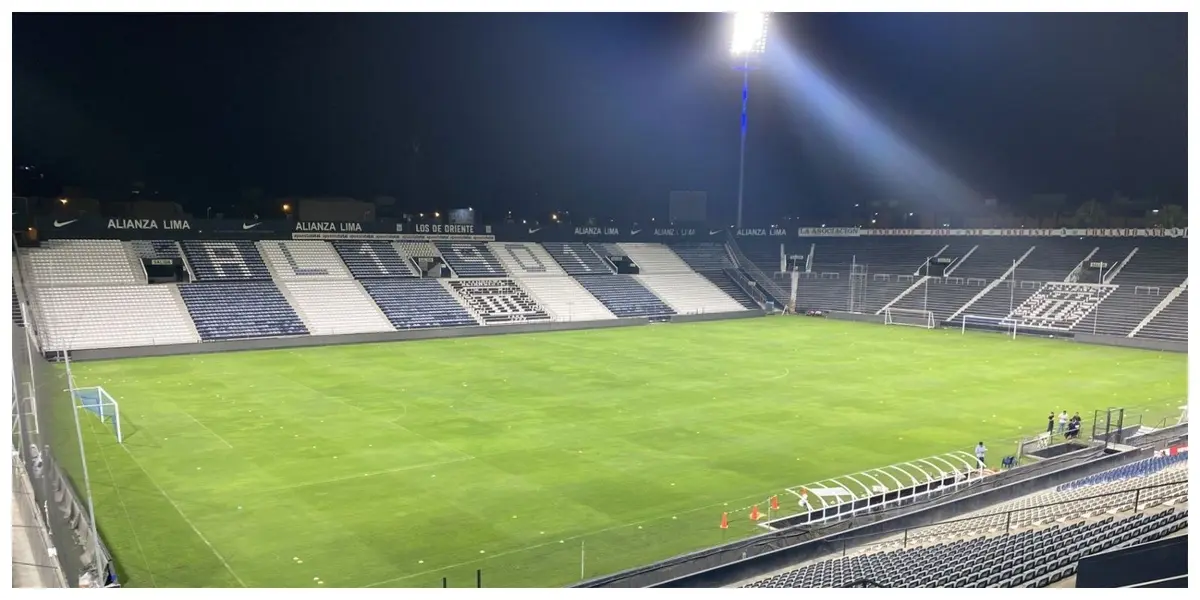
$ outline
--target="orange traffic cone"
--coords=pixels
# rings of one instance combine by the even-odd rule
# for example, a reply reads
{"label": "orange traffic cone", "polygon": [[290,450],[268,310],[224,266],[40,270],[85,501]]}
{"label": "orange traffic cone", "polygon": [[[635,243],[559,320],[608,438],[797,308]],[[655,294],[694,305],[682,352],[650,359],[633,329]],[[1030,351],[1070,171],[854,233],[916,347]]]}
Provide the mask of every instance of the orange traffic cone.
{"label": "orange traffic cone", "polygon": [[720,526],[721,529],[728,529],[728,513],[724,512],[721,519]]}
{"label": "orange traffic cone", "polygon": [[778,496],[772,496],[770,500],[770,505],[772,510],[779,510],[780,506],[779,505]]}
{"label": "orange traffic cone", "polygon": [[750,518],[753,522],[759,520],[761,516],[757,505],[754,505],[750,514]]}

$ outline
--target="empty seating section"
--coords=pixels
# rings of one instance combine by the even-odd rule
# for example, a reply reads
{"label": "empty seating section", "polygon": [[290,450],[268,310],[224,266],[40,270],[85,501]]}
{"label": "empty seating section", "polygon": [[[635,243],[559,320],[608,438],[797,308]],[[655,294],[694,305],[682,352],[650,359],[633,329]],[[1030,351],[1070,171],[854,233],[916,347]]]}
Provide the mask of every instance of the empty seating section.
{"label": "empty seating section", "polygon": [[190,240],[182,242],[182,247],[196,281],[229,280],[271,280],[270,273],[253,242],[244,240],[203,241]]}
{"label": "empty seating section", "polygon": [[634,277],[679,314],[697,314],[741,311],[745,308],[698,273],[643,274]]}
{"label": "empty seating section", "polygon": [[575,278],[568,276],[539,276],[522,278],[520,283],[556,321],[581,321],[611,319],[616,316],[581,285]]}
{"label": "empty seating section", "polygon": [[1187,512],[1171,508],[1151,514],[1137,514],[1118,519],[1111,516],[1098,520],[992,537],[984,537],[825,560],[767,578],[744,586],[755,588],[842,587],[866,578],[884,587],[1043,587],[1075,573],[1080,558],[1105,550],[1158,539],[1187,526]]}
{"label": "empty seating section", "polygon": [[261,255],[277,279],[284,280],[309,279],[350,279],[351,275],[335,250],[328,242],[319,240],[270,240],[257,243]]}
{"label": "empty seating section", "polygon": [[419,242],[405,241],[403,242],[396,242],[396,245],[401,252],[407,256],[414,258],[437,258],[441,256],[434,244],[430,242]]}
{"label": "empty seating section", "polygon": [[1119,286],[1077,326],[1077,330],[1105,335],[1126,336],[1176,287],[1187,278],[1186,240],[1137,239],[1137,251],[1130,260],[1109,282]]}
{"label": "empty seating section", "polygon": [[300,335],[308,333],[306,327],[273,281],[210,281],[178,285],[179,289],[201,339],[205,341]]}
{"label": "empty seating section", "polygon": [[519,278],[553,276],[566,276],[567,274],[544,248],[534,243],[494,242],[488,245],[493,255],[497,257],[506,270],[511,274]]}
{"label": "empty seating section", "polygon": [[327,335],[391,331],[393,327],[374,302],[357,281],[350,279],[335,280],[329,279],[306,279],[281,282],[306,326],[312,335]]}
{"label": "empty seating section", "polygon": [[170,285],[148,286],[78,287],[45,288],[36,291],[40,313],[39,328],[43,338],[43,350],[51,351],[193,343],[200,341],[187,312],[177,300]]}
{"label": "empty seating section", "polygon": [[480,317],[484,324],[499,324],[506,323],[549,320],[549,316],[543,308],[511,279],[492,278],[488,279],[458,279],[448,280],[448,285],[462,298],[466,305]]}
{"label": "empty seating section", "polygon": [[566,273],[572,275],[609,274],[613,272],[611,268],[588,244],[572,242],[550,242],[542,244],[547,252],[563,269]]}
{"label": "empty seating section", "polygon": [[1079,559],[1102,551],[1159,539],[1187,527],[1187,452],[1176,456],[1147,459],[1060,485],[1055,489],[1019,498],[930,527],[907,531],[888,540],[840,553],[840,557],[820,560],[743,585],[750,588],[813,587],[843,587],[864,579],[885,587],[1043,587],[1075,573]]}
{"label": "empty seating section", "polygon": [[506,272],[498,259],[491,253],[486,244],[471,242],[436,242],[435,246],[455,274],[459,277],[506,277]]}
{"label": "empty seating section", "polygon": [[135,254],[140,258],[181,258],[180,248],[175,241],[165,240],[136,240],[129,243]]}
{"label": "empty seating section", "polygon": [[973,279],[969,285],[965,280],[950,282],[947,278],[931,277],[893,305],[893,307],[914,310],[930,310],[939,322],[947,319],[962,306],[977,294],[983,290],[985,283],[980,279]]}
{"label": "empty seating section", "polygon": [[724,243],[684,243],[672,245],[671,248],[678,257],[694,270],[701,273],[722,270],[735,267]]}
{"label": "empty seating section", "polygon": [[1186,288],[1140,330],[1135,336],[1141,338],[1151,338],[1187,342],[1187,325],[1188,293]]}
{"label": "empty seating section", "polygon": [[418,275],[414,266],[406,259],[388,242],[382,241],[338,240],[332,242],[335,250],[356,279],[395,277],[414,277]]}
{"label": "empty seating section", "polygon": [[445,287],[437,279],[363,279],[361,284],[395,328],[399,330],[439,327],[471,326],[479,324]]}
{"label": "empty seating section", "polygon": [[106,286],[145,283],[144,275],[121,241],[115,240],[49,240],[40,247],[23,250],[30,278],[25,282],[35,287],[97,285]]}
{"label": "empty seating section", "polygon": [[20,302],[15,289],[15,284],[12,287],[12,319],[13,323],[19,326],[23,326],[24,322],[21,310]]}
{"label": "empty seating section", "polygon": [[914,275],[928,258],[936,254],[950,242],[941,238],[929,237],[908,237],[867,236],[854,238],[801,238],[801,246],[807,248],[815,243],[812,271],[849,273],[853,264],[868,274],[895,274]]}
{"label": "empty seating section", "polygon": [[749,309],[758,309],[762,308],[758,304],[727,271],[707,271],[699,273],[711,283],[743,307]]}
{"label": "empty seating section", "polygon": [[1113,291],[1114,287],[1098,284],[1047,283],[1017,306],[1012,312],[1010,319],[1020,324],[1061,329],[1071,329]]}
{"label": "empty seating section", "polygon": [[674,311],[666,304],[630,275],[609,275],[605,276],[586,275],[575,278],[578,282],[600,301],[617,317],[656,317],[673,315]]}
{"label": "empty seating section", "polygon": [[673,273],[691,273],[693,269],[668,247],[662,244],[648,243],[623,243],[618,245],[625,255],[631,259],[638,267],[640,274]]}

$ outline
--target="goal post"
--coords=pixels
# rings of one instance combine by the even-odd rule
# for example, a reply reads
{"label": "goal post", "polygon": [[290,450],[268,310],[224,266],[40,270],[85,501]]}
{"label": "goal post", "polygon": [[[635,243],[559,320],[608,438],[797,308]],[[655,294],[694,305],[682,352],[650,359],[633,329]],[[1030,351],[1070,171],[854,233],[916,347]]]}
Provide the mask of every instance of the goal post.
{"label": "goal post", "polygon": [[936,319],[932,311],[917,309],[909,309],[888,307],[884,311],[884,323],[887,325],[900,325],[932,329],[936,327]]}
{"label": "goal post", "polygon": [[1017,332],[1018,322],[1007,317],[993,317],[978,315],[963,315],[961,318],[961,333],[965,334],[968,328],[989,331],[1000,332],[1007,336],[1014,338],[1017,336]]}
{"label": "goal post", "polygon": [[82,409],[99,417],[101,421],[113,429],[117,439],[118,443],[123,443],[119,405],[116,400],[101,387],[80,388],[75,389],[74,394],[78,408]]}

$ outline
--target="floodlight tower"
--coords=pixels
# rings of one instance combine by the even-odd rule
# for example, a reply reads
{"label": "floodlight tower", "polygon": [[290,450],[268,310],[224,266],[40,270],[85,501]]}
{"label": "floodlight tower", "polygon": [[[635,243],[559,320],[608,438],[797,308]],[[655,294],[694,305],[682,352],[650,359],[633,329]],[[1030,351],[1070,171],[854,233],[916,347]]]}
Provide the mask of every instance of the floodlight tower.
{"label": "floodlight tower", "polygon": [[746,137],[747,133],[747,118],[749,74],[765,51],[770,12],[738,12],[734,14],[733,32],[730,47],[731,54],[734,59],[734,68],[743,72],[742,104],[740,136],[739,171],[736,228],[742,228]]}

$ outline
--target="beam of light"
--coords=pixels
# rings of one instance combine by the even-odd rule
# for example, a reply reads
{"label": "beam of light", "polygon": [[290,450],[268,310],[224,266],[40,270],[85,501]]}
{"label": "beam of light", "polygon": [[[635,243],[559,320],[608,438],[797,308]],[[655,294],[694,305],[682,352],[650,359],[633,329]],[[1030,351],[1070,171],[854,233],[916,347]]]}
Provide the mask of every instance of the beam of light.
{"label": "beam of light", "polygon": [[977,201],[982,195],[886,125],[801,53],[789,47],[777,47],[772,56],[771,76],[778,80],[788,101],[797,112],[806,112],[814,118],[806,120],[817,124],[864,162],[871,174],[893,189],[887,191],[895,197],[906,197],[931,209],[958,209]]}
{"label": "beam of light", "polygon": [[766,47],[767,32],[770,16],[767,12],[736,12],[734,18],[733,33],[730,46],[730,53],[736,57],[744,57],[764,54]]}

